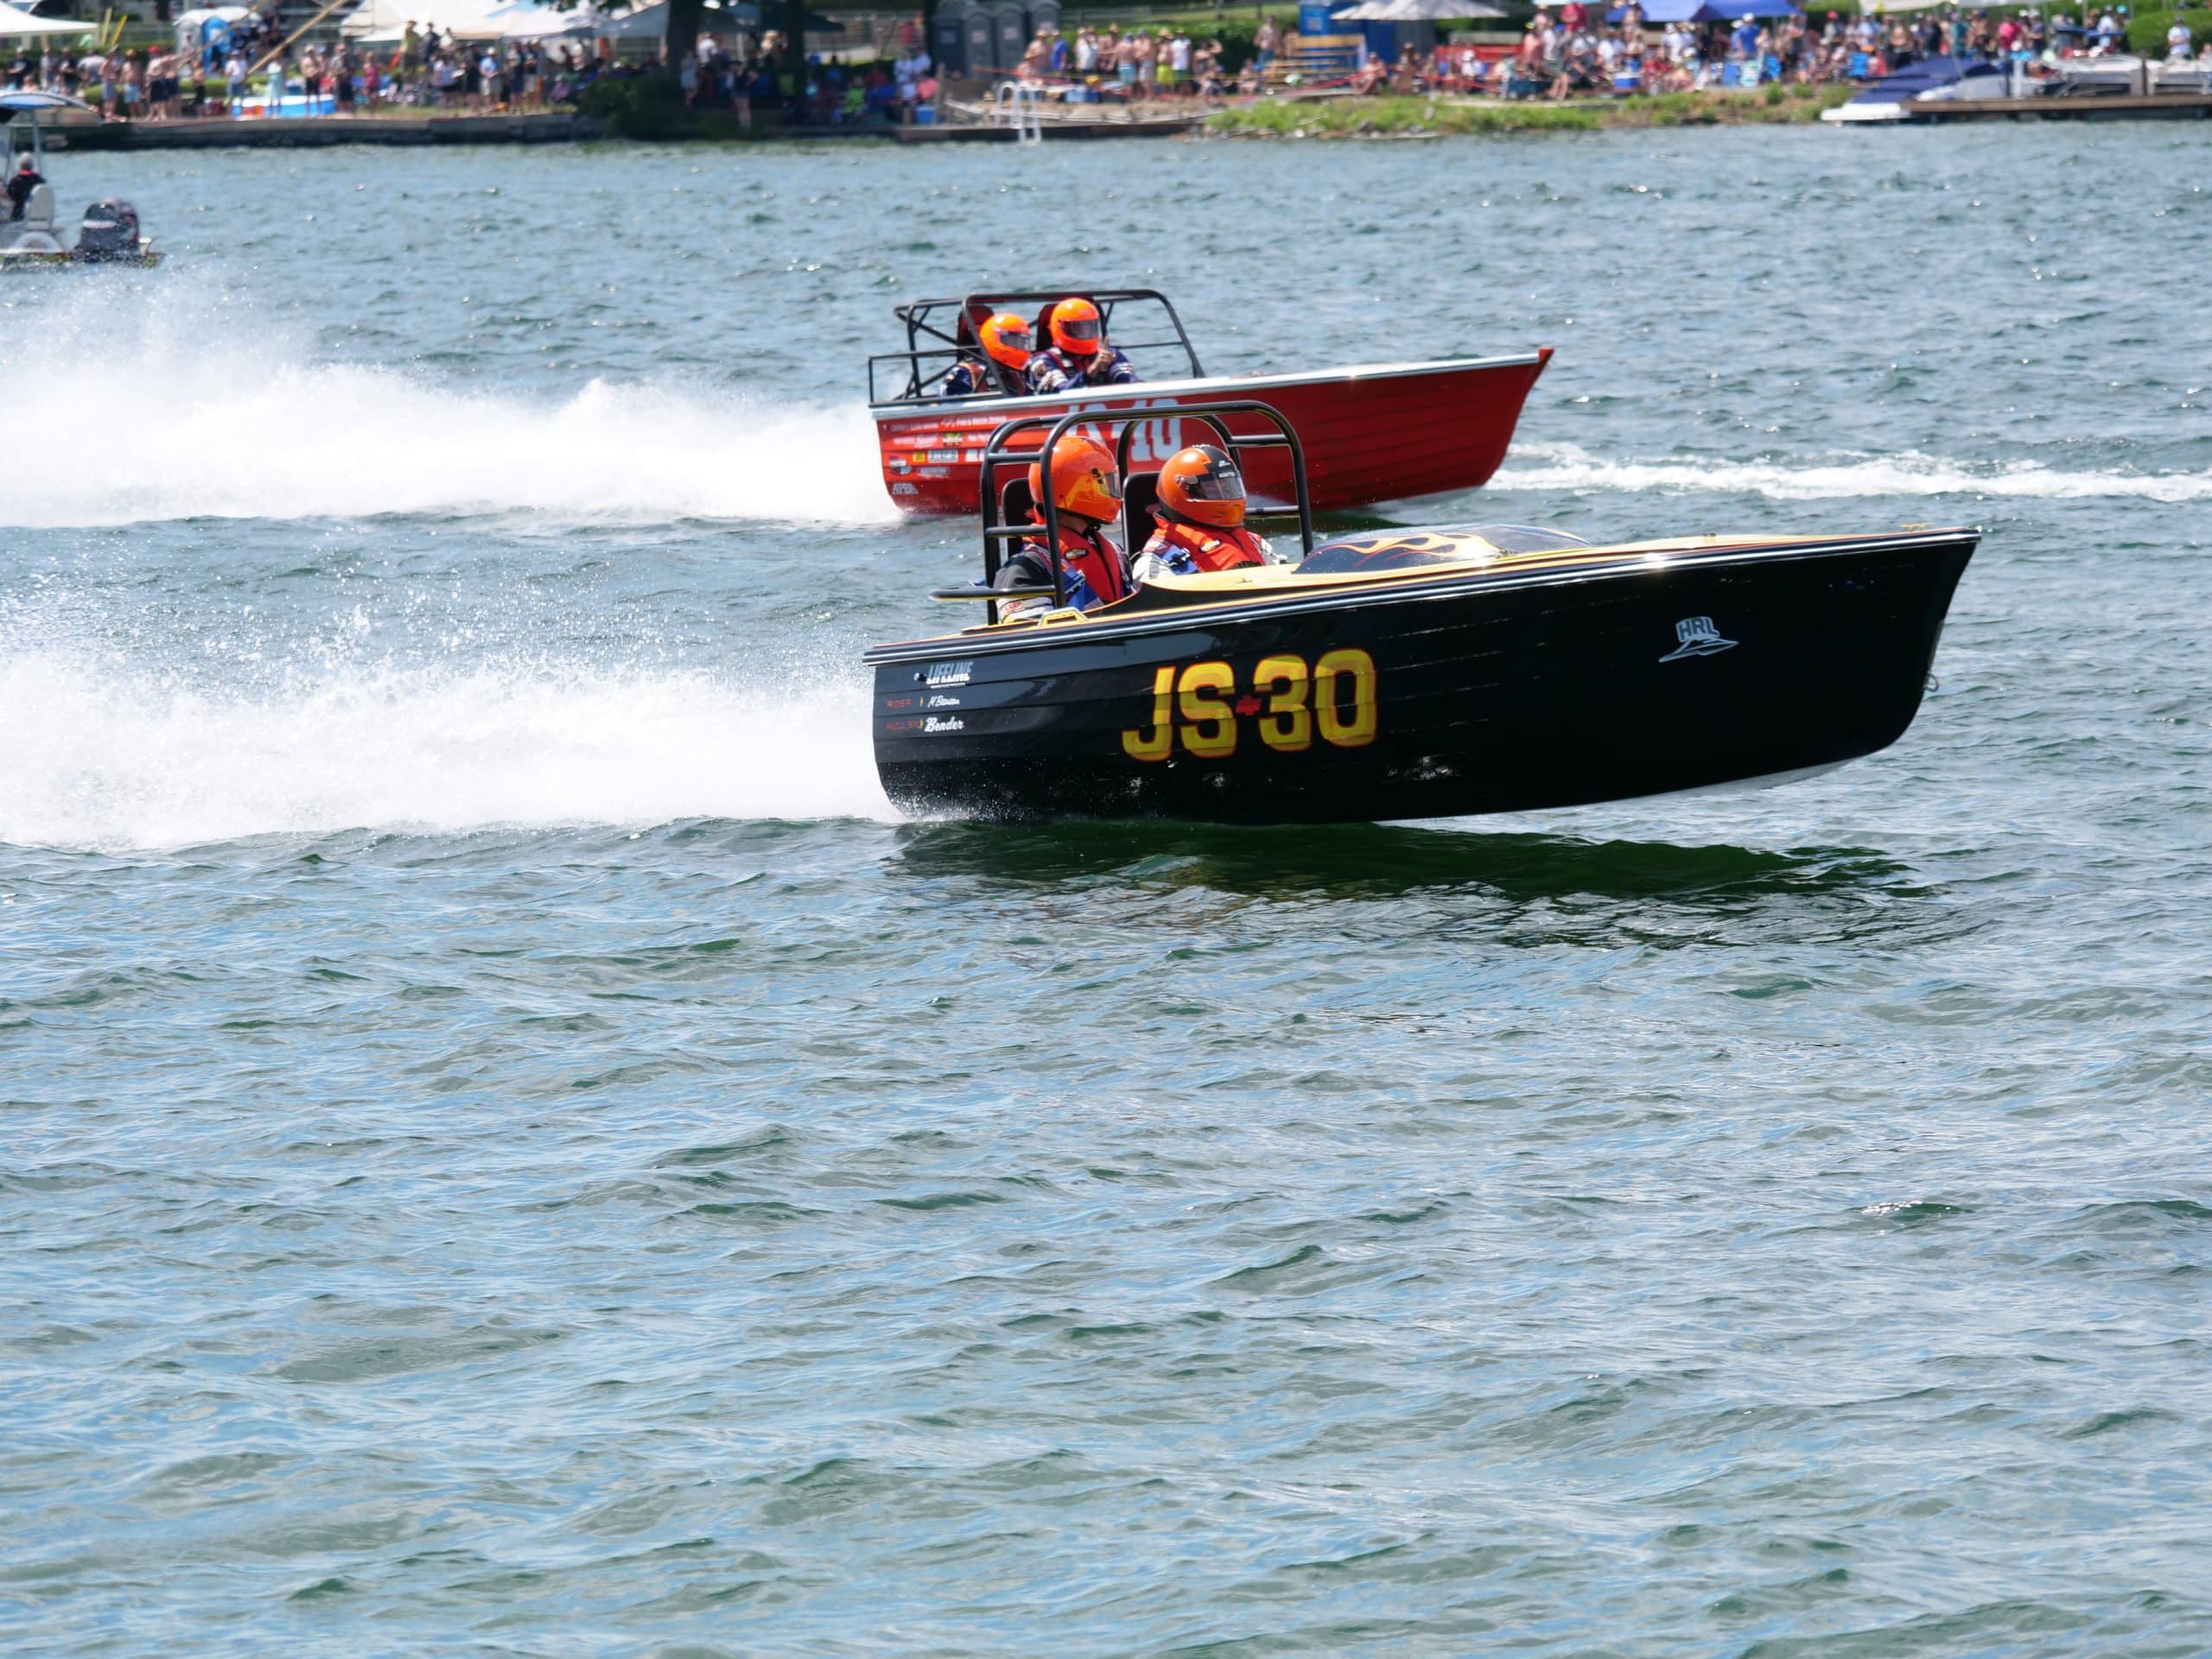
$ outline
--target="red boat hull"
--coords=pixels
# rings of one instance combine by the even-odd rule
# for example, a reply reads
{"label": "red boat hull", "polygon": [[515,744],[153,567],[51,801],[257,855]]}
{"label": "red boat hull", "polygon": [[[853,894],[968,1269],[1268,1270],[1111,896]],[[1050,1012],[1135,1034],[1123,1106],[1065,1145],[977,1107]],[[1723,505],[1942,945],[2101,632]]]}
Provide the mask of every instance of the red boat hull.
{"label": "red boat hull", "polygon": [[[895,504],[914,514],[976,514],[979,510],[980,454],[992,431],[1008,418],[1078,410],[1141,408],[1157,403],[1254,398],[1273,405],[1288,419],[1303,445],[1312,506],[1320,512],[1476,488],[1488,481],[1506,453],[1527,396],[1552,354],[1545,348],[1518,357],[1334,369],[1305,374],[1217,377],[1019,398],[952,402],[924,410],[896,404],[875,405],[884,480]],[[1152,470],[1185,444],[1207,441],[1203,424],[1162,421],[1137,429],[1131,452],[1132,470]],[[1291,505],[1293,486],[1287,456],[1262,451],[1250,457],[1246,484],[1255,498],[1272,505]],[[1247,435],[1243,422],[1230,418],[1232,433]],[[1251,435],[1272,429],[1259,421]]]}

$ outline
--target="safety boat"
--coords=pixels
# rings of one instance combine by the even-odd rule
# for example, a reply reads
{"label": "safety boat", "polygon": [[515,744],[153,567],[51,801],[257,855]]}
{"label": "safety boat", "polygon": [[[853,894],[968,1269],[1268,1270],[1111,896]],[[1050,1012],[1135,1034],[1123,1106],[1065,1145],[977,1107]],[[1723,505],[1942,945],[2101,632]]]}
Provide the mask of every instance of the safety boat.
{"label": "safety boat", "polygon": [[[1198,401],[1263,399],[1293,420],[1305,442],[1313,506],[1325,512],[1480,487],[1503,459],[1528,395],[1552,355],[1549,347],[1500,356],[1365,365],[1281,374],[1207,376],[1174,306],[1157,289],[1064,288],[925,300],[894,308],[906,334],[906,349],[869,358],[869,394],[886,486],[897,505],[912,514],[976,513],[982,453],[1001,424],[1015,417],[1056,416],[1077,409],[1118,412]],[[1090,299],[1099,309],[1106,336],[1141,373],[1166,378],[1065,393],[1011,396],[1012,380],[981,395],[950,395],[945,381],[960,362],[979,357],[978,330],[995,312],[1027,312],[1071,296]],[[1139,471],[1153,470],[1195,438],[1156,416],[1132,445],[1131,458]],[[1256,499],[1287,506],[1293,482],[1276,454],[1260,455],[1247,482]],[[1035,338],[1046,337],[1040,315]]]}
{"label": "safety boat", "polygon": [[[30,190],[21,219],[10,217],[10,204],[0,197],[0,270],[110,264],[155,265],[161,257],[149,239],[142,235],[137,213],[128,202],[109,199],[92,204],[77,228],[74,244],[66,241],[67,227],[56,226],[54,194],[51,184],[41,181]],[[97,124],[99,113],[81,101],[63,94],[32,89],[0,92],[0,122],[6,141],[0,148],[0,180],[15,177],[24,156],[42,178],[46,169],[43,131],[47,122],[85,116]]]}
{"label": "safety boat", "polygon": [[[1299,435],[1279,410],[1246,401],[1180,405],[1174,415],[1236,457],[1271,455],[1294,480],[1300,562],[1147,582],[1112,606],[1003,618],[1004,601],[1067,596],[1066,572],[1055,555],[1052,588],[995,588],[1002,548],[1033,532],[1025,466],[1039,447],[1089,423],[1114,432],[1128,540],[1141,539],[1152,479],[1128,470],[1132,432],[1150,413],[1021,417],[1000,428],[984,451],[983,580],[932,596],[982,604],[984,621],[945,635],[873,647],[873,743],[880,780],[893,803],[910,813],[1012,818],[1079,816],[1269,823],[1390,820],[1544,809],[1799,779],[1882,750],[1904,733],[1918,709],[1950,599],[1980,536],[1977,529],[1923,529],[1824,537],[1704,534],[1601,545],[1543,528],[1472,524],[1362,532],[1315,544]],[[1059,546],[1058,510],[1046,499],[1046,543]]]}

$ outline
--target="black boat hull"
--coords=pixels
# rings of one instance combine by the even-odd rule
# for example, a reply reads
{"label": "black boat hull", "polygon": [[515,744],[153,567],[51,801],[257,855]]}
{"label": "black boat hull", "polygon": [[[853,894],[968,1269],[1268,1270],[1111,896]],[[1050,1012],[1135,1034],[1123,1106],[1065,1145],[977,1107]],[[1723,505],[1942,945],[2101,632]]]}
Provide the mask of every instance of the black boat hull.
{"label": "black boat hull", "polygon": [[874,746],[881,782],[896,805],[917,814],[1019,817],[1081,816],[1260,823],[1387,820],[1554,808],[1726,785],[1828,768],[1886,747],[1916,716],[1953,591],[1976,544],[1972,532],[1729,548],[1556,569],[1398,582],[880,647],[868,655],[874,671]]}

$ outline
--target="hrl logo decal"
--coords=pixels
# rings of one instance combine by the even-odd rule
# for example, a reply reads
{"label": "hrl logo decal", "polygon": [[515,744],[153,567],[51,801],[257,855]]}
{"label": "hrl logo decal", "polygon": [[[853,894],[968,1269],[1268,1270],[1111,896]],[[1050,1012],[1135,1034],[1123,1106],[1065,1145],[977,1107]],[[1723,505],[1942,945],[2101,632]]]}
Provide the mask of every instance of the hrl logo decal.
{"label": "hrl logo decal", "polygon": [[1733,648],[1738,642],[1721,637],[1710,617],[1696,616],[1681,619],[1675,626],[1678,645],[1676,650],[1657,659],[1663,664],[1688,658],[1709,656]]}

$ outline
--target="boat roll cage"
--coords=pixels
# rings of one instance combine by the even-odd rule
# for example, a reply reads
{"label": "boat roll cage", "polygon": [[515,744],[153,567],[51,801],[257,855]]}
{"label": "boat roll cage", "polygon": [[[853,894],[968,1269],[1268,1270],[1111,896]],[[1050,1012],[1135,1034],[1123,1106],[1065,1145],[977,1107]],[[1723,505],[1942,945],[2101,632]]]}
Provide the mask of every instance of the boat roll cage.
{"label": "boat roll cage", "polygon": [[42,175],[44,163],[42,127],[35,114],[14,114],[4,105],[0,105],[0,137],[4,137],[4,144],[0,146],[0,174],[11,176],[16,169],[18,154],[29,154],[33,159],[35,168]]}
{"label": "boat roll cage", "polygon": [[[975,332],[983,320],[999,310],[1046,306],[1069,297],[1087,298],[1100,309],[1102,330],[1117,348],[1126,352],[1179,349],[1186,365],[1178,378],[1203,378],[1203,368],[1174,306],[1161,291],[1151,289],[1097,289],[1072,285],[1057,288],[974,293],[959,298],[927,299],[894,307],[894,314],[906,329],[906,350],[872,355],[868,359],[869,403],[948,401],[1004,395],[1004,391],[962,395],[943,391],[943,383],[961,360],[976,359],[981,353]],[[1121,340],[1110,339],[1114,308],[1130,303],[1156,303],[1164,312],[1173,338]],[[891,365],[906,377],[899,389],[887,397],[878,393],[880,367]],[[942,325],[935,314],[952,310],[955,321]],[[1006,388],[1024,396],[1027,388]]]}
{"label": "boat roll cage", "polygon": [[[1247,399],[1027,416],[1006,422],[995,430],[980,456],[984,575],[981,585],[932,590],[934,600],[988,600],[990,622],[999,621],[998,601],[1049,596],[1056,611],[1067,607],[1067,577],[1060,550],[1059,509],[1049,486],[1042,502],[1030,505],[1043,516],[1041,528],[1052,572],[1052,585],[1000,589],[994,585],[1004,562],[1001,550],[1007,543],[1034,538],[1039,531],[1039,522],[1004,523],[1009,486],[1001,486],[997,476],[1009,465],[1025,468],[1052,454],[1062,437],[1085,428],[1119,429],[1113,445],[1116,477],[1126,492],[1130,475],[1129,452],[1139,426],[1157,421],[1203,423],[1243,473],[1245,451],[1281,448],[1289,452],[1302,556],[1312,555],[1315,544],[1303,448],[1289,420],[1268,403]],[[1272,425],[1273,431],[1240,437],[1231,435],[1225,418],[1230,416],[1253,416]],[[1123,523],[1124,536],[1134,545],[1137,528],[1125,499]],[[1016,438],[1046,428],[1042,444],[1018,443]]]}

